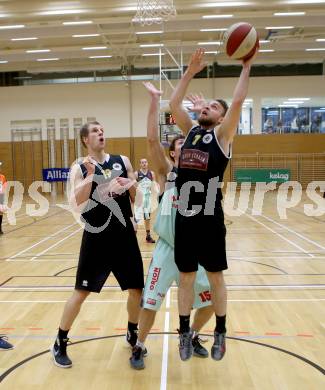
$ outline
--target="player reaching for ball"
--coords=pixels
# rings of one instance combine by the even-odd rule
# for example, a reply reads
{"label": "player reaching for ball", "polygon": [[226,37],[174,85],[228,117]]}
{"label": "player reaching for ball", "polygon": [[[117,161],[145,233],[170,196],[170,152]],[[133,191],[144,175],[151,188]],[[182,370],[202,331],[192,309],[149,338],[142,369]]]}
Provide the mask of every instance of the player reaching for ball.
{"label": "player reaching for ball", "polygon": [[227,269],[226,248],[225,241],[226,231],[223,211],[221,203],[222,198],[221,185],[225,169],[231,156],[231,146],[237,130],[243,103],[247,95],[251,65],[255,56],[243,62],[240,76],[234,91],[232,102],[229,108],[223,99],[215,99],[206,104],[201,111],[198,120],[199,126],[194,126],[188,114],[184,109],[182,104],[188,86],[193,77],[205,67],[204,56],[204,50],[198,49],[192,56],[188,67],[173,93],[170,102],[170,107],[177,124],[187,136],[181,152],[176,184],[179,196],[179,202],[175,225],[175,261],[180,273],[180,282],[178,292],[178,300],[180,327],[179,334],[179,349],[181,360],[188,360],[193,354],[192,333],[190,326],[190,315],[194,299],[194,291],[193,286],[199,264],[205,268],[211,287],[211,296],[216,318],[216,325],[214,335],[214,343],[211,350],[211,357],[216,360],[221,360],[225,353],[226,317],[227,293],[223,275],[223,270]]}
{"label": "player reaching for ball", "polygon": [[[175,185],[180,152],[185,137],[181,135],[174,136],[169,148],[169,159],[167,158],[159,136],[159,99],[162,93],[147,81],[144,84],[150,96],[150,103],[147,121],[147,130],[148,150],[155,164],[157,171],[157,181],[160,187],[160,202],[156,217],[154,229],[159,237],[153,253],[142,298],[142,310],[140,314],[138,339],[132,351],[130,362],[132,368],[139,370],[145,367],[144,361],[147,351],[145,344],[148,335],[154,323],[155,318],[169,289],[174,282],[178,283],[179,273],[174,260],[174,232],[177,203],[177,195]],[[199,267],[194,287],[195,293],[194,307],[196,311],[191,328],[193,334],[192,343],[195,356],[202,358],[208,357],[208,351],[200,344],[199,332],[212,316],[214,312],[211,303],[208,280],[204,269]],[[191,95],[187,98],[193,103],[192,111],[196,111],[204,102],[203,96]]]}

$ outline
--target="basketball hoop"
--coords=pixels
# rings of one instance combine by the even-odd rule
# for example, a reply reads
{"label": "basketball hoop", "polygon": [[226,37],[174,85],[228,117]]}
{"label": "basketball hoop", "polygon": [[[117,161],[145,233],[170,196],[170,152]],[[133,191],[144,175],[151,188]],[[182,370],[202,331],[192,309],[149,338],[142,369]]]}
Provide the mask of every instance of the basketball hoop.
{"label": "basketball hoop", "polygon": [[137,12],[133,20],[133,22],[139,23],[143,26],[148,25],[152,25],[154,22],[159,24],[172,18],[176,16],[176,9],[173,3],[173,0],[138,0],[137,8]]}

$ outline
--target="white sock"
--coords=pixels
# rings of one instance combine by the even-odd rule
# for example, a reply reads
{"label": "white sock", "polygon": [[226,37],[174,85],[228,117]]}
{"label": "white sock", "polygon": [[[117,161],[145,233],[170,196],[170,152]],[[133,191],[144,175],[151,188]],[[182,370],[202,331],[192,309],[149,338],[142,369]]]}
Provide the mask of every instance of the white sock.
{"label": "white sock", "polygon": [[137,339],[136,346],[139,346],[143,351],[145,348],[144,343],[143,343],[138,340]]}

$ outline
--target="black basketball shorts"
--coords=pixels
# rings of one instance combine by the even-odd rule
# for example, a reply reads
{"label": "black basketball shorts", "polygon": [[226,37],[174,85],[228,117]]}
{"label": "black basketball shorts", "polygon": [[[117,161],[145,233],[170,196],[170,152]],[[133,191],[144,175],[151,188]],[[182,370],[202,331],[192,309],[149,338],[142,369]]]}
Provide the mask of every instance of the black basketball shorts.
{"label": "black basketball shorts", "polygon": [[219,272],[227,269],[226,244],[226,228],[224,222],[224,215],[221,207],[214,215],[209,215],[183,216],[177,211],[175,225],[175,262],[180,272],[194,272],[198,270],[198,263],[209,272]]}
{"label": "black basketball shorts", "polygon": [[107,229],[100,233],[92,233],[84,231],[81,244],[79,260],[77,272],[75,288],[78,289],[99,293],[104,285],[111,272],[113,273],[119,284],[122,290],[133,289],[142,289],[144,286],[144,279],[142,258],[132,223],[128,218],[126,228],[119,222],[110,223]]}

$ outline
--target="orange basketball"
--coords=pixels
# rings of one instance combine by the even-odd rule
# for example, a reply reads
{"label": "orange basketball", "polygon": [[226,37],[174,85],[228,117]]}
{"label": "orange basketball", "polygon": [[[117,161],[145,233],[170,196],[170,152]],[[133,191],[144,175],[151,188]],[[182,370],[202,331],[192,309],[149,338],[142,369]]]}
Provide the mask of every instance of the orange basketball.
{"label": "orange basketball", "polygon": [[228,56],[232,59],[240,60],[244,60],[250,58],[255,52],[259,46],[259,39],[257,33],[255,29],[251,24],[245,22],[241,22],[230,26],[225,35],[225,42],[226,52]]}

